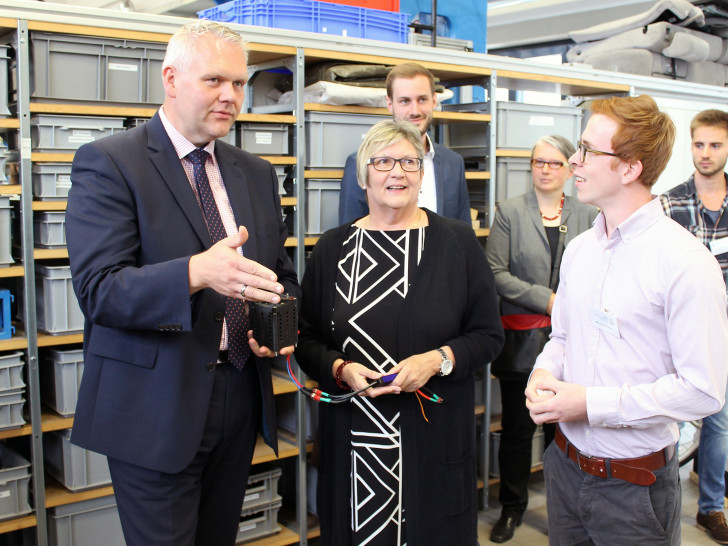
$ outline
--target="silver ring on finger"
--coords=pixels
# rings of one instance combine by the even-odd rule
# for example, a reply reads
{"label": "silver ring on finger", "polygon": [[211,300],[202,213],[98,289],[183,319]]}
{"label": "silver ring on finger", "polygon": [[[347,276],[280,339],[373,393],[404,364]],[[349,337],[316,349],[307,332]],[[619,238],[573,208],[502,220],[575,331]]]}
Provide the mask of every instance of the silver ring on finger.
{"label": "silver ring on finger", "polygon": [[243,298],[247,297],[245,295],[245,290],[246,290],[248,286],[246,284],[242,284],[242,287],[240,291],[241,297]]}

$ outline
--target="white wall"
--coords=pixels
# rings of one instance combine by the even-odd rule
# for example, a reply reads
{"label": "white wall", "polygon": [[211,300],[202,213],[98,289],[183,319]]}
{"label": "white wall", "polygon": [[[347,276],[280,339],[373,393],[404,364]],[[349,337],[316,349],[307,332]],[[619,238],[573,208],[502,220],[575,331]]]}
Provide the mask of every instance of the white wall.
{"label": "white wall", "polygon": [[654,97],[660,108],[671,116],[676,126],[677,131],[675,144],[671,158],[664,172],[653,188],[653,194],[660,194],[685,181],[694,171],[690,149],[690,133],[689,128],[692,118],[700,111],[712,108],[724,110],[728,110],[725,104],[721,103],[699,102],[669,98],[656,97]]}

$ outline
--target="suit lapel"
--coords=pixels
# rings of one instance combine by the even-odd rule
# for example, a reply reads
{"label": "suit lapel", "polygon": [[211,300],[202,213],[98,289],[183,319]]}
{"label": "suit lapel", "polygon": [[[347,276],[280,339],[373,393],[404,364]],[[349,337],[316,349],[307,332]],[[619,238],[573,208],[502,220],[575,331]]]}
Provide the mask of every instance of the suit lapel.
{"label": "suit lapel", "polygon": [[[562,212],[561,223],[562,226],[566,226],[568,222],[568,219],[572,211],[571,210],[570,202],[567,196],[564,201],[564,204]],[[565,231],[564,245],[574,237],[574,233],[570,233],[569,231]]]}
{"label": "suit lapel", "polygon": [[444,195],[443,182],[445,179],[445,174],[443,171],[442,158],[442,154],[438,152],[438,145],[433,142],[433,148],[435,152],[433,160],[435,179],[436,196],[437,212],[442,215],[444,215]]}
{"label": "suit lapel", "polygon": [[249,235],[248,241],[243,246],[244,255],[251,260],[257,260],[258,253],[256,236],[256,228],[251,199],[251,189],[239,158],[217,143],[215,147],[218,164],[222,177],[233,211],[237,225],[246,227]]}
{"label": "suit lapel", "polygon": [[148,146],[150,158],[163,182],[167,185],[173,196],[189,221],[204,248],[209,248],[211,244],[211,239],[201,210],[182,165],[158,115],[157,113],[147,124]]}
{"label": "suit lapel", "polygon": [[549,245],[542,219],[536,196],[534,190],[526,194],[526,202],[529,215],[543,243],[548,247]]}

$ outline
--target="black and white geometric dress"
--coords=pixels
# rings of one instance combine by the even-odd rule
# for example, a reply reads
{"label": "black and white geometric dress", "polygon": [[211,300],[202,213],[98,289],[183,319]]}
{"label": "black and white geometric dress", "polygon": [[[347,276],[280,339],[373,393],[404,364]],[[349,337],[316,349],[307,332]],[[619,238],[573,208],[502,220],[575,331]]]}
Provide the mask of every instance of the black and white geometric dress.
{"label": "black and white geometric dress", "polygon": [[[343,247],[338,265],[333,326],[337,339],[343,340],[343,349],[349,358],[381,372],[386,372],[406,356],[398,354],[396,334],[400,311],[423,252],[426,227],[399,231],[369,231],[352,226]],[[352,543],[359,545],[405,545],[404,526],[405,508],[402,504],[403,471],[401,430],[399,424],[400,395],[384,395],[376,398],[358,397],[353,401],[351,440],[351,483]]]}

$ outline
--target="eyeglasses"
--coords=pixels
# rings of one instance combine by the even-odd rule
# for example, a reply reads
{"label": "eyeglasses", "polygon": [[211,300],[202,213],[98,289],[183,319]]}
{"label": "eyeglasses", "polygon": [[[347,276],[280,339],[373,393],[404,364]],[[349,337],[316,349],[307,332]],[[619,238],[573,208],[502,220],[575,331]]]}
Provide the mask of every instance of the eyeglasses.
{"label": "eyeglasses", "polygon": [[539,159],[531,159],[530,163],[532,167],[541,168],[548,165],[551,170],[558,170],[562,168],[565,164],[564,162],[555,160],[550,161]]}
{"label": "eyeglasses", "polygon": [[406,157],[397,159],[389,157],[384,156],[380,157],[375,157],[371,158],[367,161],[367,165],[372,165],[375,170],[385,172],[393,170],[396,163],[399,163],[403,171],[410,172],[416,172],[420,170],[422,164],[422,160],[418,158],[412,158]]}
{"label": "eyeglasses", "polygon": [[588,148],[583,144],[580,139],[577,143],[577,148],[580,152],[580,159],[582,163],[585,162],[587,152],[597,155],[604,155],[616,157],[620,157],[614,153],[596,150]]}

